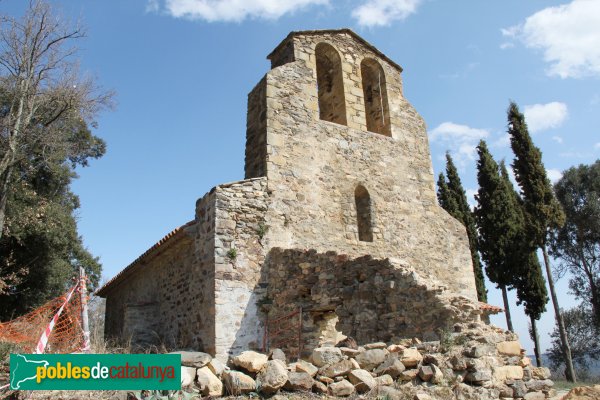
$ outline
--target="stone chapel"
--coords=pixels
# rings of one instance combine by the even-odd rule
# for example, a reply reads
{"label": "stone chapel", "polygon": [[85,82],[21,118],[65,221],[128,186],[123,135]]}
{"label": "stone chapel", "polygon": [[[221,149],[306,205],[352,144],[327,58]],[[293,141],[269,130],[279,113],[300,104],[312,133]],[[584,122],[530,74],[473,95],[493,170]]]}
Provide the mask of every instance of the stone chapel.
{"label": "stone chapel", "polygon": [[263,350],[275,345],[302,356],[323,343],[334,344],[349,335],[360,343],[415,337],[431,340],[454,322],[476,320],[493,308],[478,302],[466,229],[438,205],[425,122],[403,95],[401,67],[350,29],[291,32],[268,56],[272,67],[248,95],[247,125],[244,180],[215,186],[196,202],[194,219],[169,233],[96,292],[106,299],[105,336],[143,344],[162,343],[172,348],[201,350],[223,359],[247,349]]}

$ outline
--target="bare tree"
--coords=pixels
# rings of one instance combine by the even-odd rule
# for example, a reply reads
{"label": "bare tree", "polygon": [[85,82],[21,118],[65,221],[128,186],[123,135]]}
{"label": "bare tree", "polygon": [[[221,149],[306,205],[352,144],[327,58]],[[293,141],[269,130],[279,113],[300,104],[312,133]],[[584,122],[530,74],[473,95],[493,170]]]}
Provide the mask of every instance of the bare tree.
{"label": "bare tree", "polygon": [[68,155],[73,153],[69,147],[73,142],[66,137],[64,126],[77,121],[94,125],[93,119],[102,108],[110,105],[111,93],[101,92],[96,86],[93,79],[80,76],[76,57],[78,49],[72,43],[85,35],[79,25],[74,25],[56,16],[46,0],[31,0],[24,16],[19,19],[8,16],[0,16],[0,238],[4,232],[7,199],[15,173],[15,164],[28,159],[31,148],[42,149],[43,158],[36,157],[33,163],[45,163],[45,157],[57,152]]}

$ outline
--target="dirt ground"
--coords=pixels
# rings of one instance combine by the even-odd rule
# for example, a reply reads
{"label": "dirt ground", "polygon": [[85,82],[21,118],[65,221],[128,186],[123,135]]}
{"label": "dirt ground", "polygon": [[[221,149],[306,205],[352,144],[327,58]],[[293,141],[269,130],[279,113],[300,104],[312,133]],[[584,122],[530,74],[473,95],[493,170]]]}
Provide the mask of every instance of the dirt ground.
{"label": "dirt ground", "polygon": [[[0,393],[0,398],[8,400],[22,400],[26,399],[37,400],[73,400],[84,399],[107,400],[135,400],[135,397],[128,397],[127,392],[107,391],[59,391],[45,392],[41,391],[31,393],[30,397],[23,397],[24,393],[19,393],[21,397],[15,397],[18,393]],[[277,398],[291,400],[304,400],[321,398],[314,395],[290,394],[282,394]],[[548,400],[562,400],[567,394],[568,390],[562,390],[557,393],[557,396]],[[360,396],[361,399],[366,399],[366,397]],[[245,399],[250,399],[250,397],[245,397]],[[327,396],[322,398],[329,398]]]}

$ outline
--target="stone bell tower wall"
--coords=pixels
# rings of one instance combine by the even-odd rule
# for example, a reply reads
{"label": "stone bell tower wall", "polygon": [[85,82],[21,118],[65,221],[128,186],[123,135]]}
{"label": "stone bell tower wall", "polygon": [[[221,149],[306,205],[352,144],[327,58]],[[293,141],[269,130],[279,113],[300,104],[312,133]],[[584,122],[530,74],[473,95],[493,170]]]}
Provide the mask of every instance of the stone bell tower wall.
{"label": "stone bell tower wall", "polygon": [[[456,293],[476,300],[475,284],[465,228],[437,205],[425,122],[404,97],[402,91],[401,68],[349,30],[291,33],[270,56],[273,67],[249,95],[246,161],[246,178],[267,176],[271,204],[265,218],[269,228],[265,238],[270,247],[309,248],[322,252],[331,250],[352,256],[370,255],[379,258],[393,257],[405,261],[424,276],[432,275]],[[367,128],[369,118],[380,124],[381,133],[370,132]],[[366,105],[369,101],[380,107],[368,114]],[[369,82],[369,89],[363,88],[363,82]],[[370,81],[364,75],[371,70]]]}

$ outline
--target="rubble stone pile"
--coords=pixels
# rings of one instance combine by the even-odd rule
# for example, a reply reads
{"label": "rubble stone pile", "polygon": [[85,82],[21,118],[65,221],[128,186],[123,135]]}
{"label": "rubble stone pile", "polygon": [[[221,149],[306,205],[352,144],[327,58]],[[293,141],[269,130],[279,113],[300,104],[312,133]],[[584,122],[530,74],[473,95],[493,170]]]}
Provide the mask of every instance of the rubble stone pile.
{"label": "rubble stone pile", "polygon": [[[498,328],[480,323],[455,324],[449,332],[440,332],[441,340],[424,342],[416,338],[402,340],[397,343],[371,343],[360,346],[315,348],[309,360],[288,361],[283,351],[274,348],[268,355],[252,351],[246,351],[229,358],[227,365],[205,353],[182,351],[182,386],[205,396],[240,395],[255,393],[269,397],[281,391],[296,392],[311,392],[341,397],[357,394],[371,395],[378,398],[427,400],[442,399],[511,399],[540,400],[555,396],[555,392],[548,368],[533,366],[521,347],[515,334]],[[351,339],[339,344],[353,344]]]}

